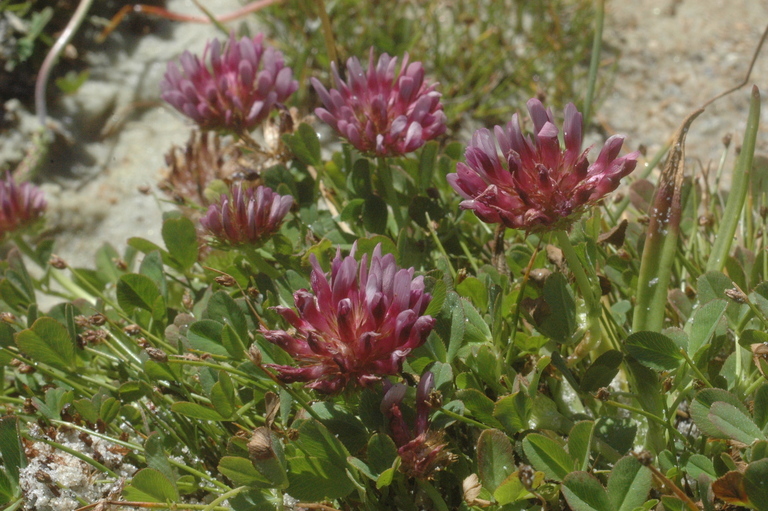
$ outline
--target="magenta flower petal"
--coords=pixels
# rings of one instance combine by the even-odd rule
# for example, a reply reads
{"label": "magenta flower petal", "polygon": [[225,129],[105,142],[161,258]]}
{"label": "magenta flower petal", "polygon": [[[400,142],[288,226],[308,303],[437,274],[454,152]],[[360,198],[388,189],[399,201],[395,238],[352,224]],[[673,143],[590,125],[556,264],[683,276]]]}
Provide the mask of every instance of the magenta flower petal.
{"label": "magenta flower petal", "polygon": [[277,195],[270,188],[263,186],[256,188],[244,188],[238,185],[233,188],[231,196],[223,194],[218,202],[210,205],[206,214],[200,219],[200,223],[214,239],[218,243],[225,245],[255,244],[264,241],[270,236],[279,230],[283,220],[293,203],[293,197]]}
{"label": "magenta flower petal", "polygon": [[435,319],[424,313],[431,299],[430,295],[424,291],[423,277],[413,278],[413,269],[398,269],[392,254],[382,255],[380,246],[376,247],[368,265],[368,257],[363,257],[359,263],[354,259],[355,246],[346,258],[337,251],[329,276],[323,272],[314,256],[310,256],[313,269],[310,279],[312,291],[300,290],[294,294],[296,312],[275,308],[295,329],[291,332],[262,329],[262,333],[267,340],[281,347],[298,362],[299,368],[271,365],[283,382],[306,382],[308,387],[323,393],[337,393],[352,385],[366,387],[377,381],[383,376],[395,374],[401,370],[403,361],[411,350],[422,345],[434,326]]}
{"label": "magenta flower petal", "polygon": [[624,138],[616,135],[608,139],[595,162],[590,165],[587,159],[587,151],[581,152],[582,138],[582,117],[573,104],[566,105],[563,132],[565,148],[561,149],[552,112],[544,107],[538,99],[530,99],[527,104],[534,129],[532,136],[523,136],[517,113],[506,126],[495,126],[493,137],[488,129],[481,129],[476,132],[465,152],[466,163],[458,163],[456,172],[447,176],[448,182],[464,200],[459,206],[463,209],[471,209],[483,221],[489,223],[501,223],[508,227],[532,232],[569,228],[584,210],[618,187],[620,180],[634,170],[640,153],[636,152],[618,158]]}
{"label": "magenta flower petal", "polygon": [[238,132],[249,131],[264,121],[275,104],[284,102],[298,87],[298,82],[293,79],[292,70],[284,65],[282,54],[273,48],[262,45],[263,33],[251,39],[244,37],[237,41],[233,32],[223,48],[218,39],[207,43],[201,59],[186,51],[180,58],[181,70],[176,63],[170,62],[161,85],[161,97],[179,111],[194,120],[202,129],[219,130]]}
{"label": "magenta flower petal", "polygon": [[40,189],[28,182],[16,184],[10,173],[6,173],[6,179],[0,179],[0,240],[7,234],[33,223],[43,215],[47,206],[43,193]]}
{"label": "magenta flower petal", "polygon": [[335,88],[329,91],[314,77],[311,82],[325,108],[315,109],[315,114],[359,150],[381,156],[402,155],[416,150],[426,142],[444,133],[446,128],[446,119],[439,99],[441,95],[435,91],[436,84],[429,84],[424,81],[423,66],[418,62],[408,63],[408,54],[404,56],[400,69],[396,70],[397,58],[383,53],[375,64],[373,47],[369,56],[368,69],[364,71],[359,60],[354,57],[347,60],[347,83],[342,80],[336,67],[332,65]]}

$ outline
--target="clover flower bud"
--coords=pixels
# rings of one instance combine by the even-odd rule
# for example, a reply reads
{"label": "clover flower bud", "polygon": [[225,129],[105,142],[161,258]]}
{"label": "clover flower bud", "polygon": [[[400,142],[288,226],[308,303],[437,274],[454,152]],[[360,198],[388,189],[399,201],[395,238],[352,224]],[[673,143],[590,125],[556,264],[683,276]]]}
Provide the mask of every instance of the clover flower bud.
{"label": "clover flower bud", "polygon": [[234,246],[244,244],[256,244],[266,240],[270,236],[279,230],[283,220],[293,204],[293,198],[287,195],[283,196],[277,194],[267,187],[247,188],[238,185],[232,188],[232,195],[222,194],[218,202],[210,205],[208,211],[200,220],[201,225],[212,235],[215,241],[221,244]]}

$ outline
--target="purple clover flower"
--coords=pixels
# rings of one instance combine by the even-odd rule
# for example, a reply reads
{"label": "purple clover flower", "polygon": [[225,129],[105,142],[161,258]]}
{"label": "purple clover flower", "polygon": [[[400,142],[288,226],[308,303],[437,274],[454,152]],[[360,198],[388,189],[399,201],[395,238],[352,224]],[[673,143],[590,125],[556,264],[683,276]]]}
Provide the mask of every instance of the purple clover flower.
{"label": "purple clover flower", "polygon": [[534,127],[533,138],[523,136],[517,113],[505,127],[494,126],[495,140],[489,129],[477,129],[465,153],[466,163],[457,163],[457,173],[447,175],[448,182],[465,199],[460,205],[462,209],[471,209],[483,221],[489,223],[501,223],[508,227],[531,232],[569,228],[584,210],[618,187],[620,179],[629,174],[637,165],[638,151],[618,158],[625,137],[616,135],[608,139],[594,163],[590,164],[587,158],[588,149],[582,152],[582,116],[573,104],[565,106],[564,133],[565,149],[561,150],[558,135],[551,110],[545,109],[538,99],[530,99],[527,104]]}
{"label": "purple clover flower", "polygon": [[307,387],[326,394],[334,394],[343,391],[349,384],[368,386],[385,375],[393,375],[400,371],[404,360],[411,350],[422,345],[435,324],[435,319],[424,313],[432,297],[425,292],[423,277],[413,277],[414,269],[399,269],[392,254],[382,256],[380,244],[374,250],[369,264],[365,254],[359,263],[354,259],[355,244],[350,254],[343,259],[339,249],[332,263],[330,276],[326,276],[314,255],[309,256],[313,269],[310,280],[313,291],[302,289],[293,294],[296,308],[274,307],[296,331],[261,329],[266,339],[282,348],[298,362],[300,366],[271,365],[280,380],[287,383],[307,382]]}
{"label": "purple clover flower", "polygon": [[279,230],[283,220],[293,204],[293,198],[287,195],[281,196],[268,187],[246,188],[239,185],[232,188],[232,195],[222,194],[218,202],[210,205],[208,211],[200,220],[201,225],[221,244],[235,245],[260,243]]}
{"label": "purple clover flower", "polygon": [[43,215],[47,206],[43,193],[39,188],[27,182],[16,184],[10,173],[6,173],[6,180],[0,180],[0,240],[7,234],[33,223]]}
{"label": "purple clover flower", "polygon": [[298,87],[298,82],[293,79],[292,70],[284,65],[283,55],[277,50],[263,45],[263,33],[251,38],[244,37],[237,41],[233,32],[223,49],[219,40],[210,41],[205,48],[202,59],[185,50],[180,59],[181,69],[173,62],[169,62],[164,78],[161,82],[161,98],[192,119],[203,129],[230,131],[240,133],[251,130],[265,120],[274,106],[285,101]]}
{"label": "purple clover flower", "polygon": [[419,62],[408,63],[408,54],[404,55],[400,70],[396,72],[397,58],[384,53],[379,58],[378,63],[374,64],[374,51],[371,47],[367,72],[363,71],[359,60],[353,56],[347,60],[347,82],[342,81],[334,62],[332,66],[335,88],[329,91],[315,78],[310,79],[325,107],[315,109],[316,115],[362,152],[372,153],[385,157],[402,155],[413,151],[446,131],[446,120],[440,100],[441,94],[435,90],[436,84],[425,83],[423,65]]}
{"label": "purple clover flower", "polygon": [[381,405],[381,411],[389,420],[390,435],[398,448],[398,453],[401,459],[400,470],[409,476],[421,479],[426,479],[431,477],[435,471],[440,470],[455,460],[455,455],[445,450],[444,436],[442,431],[430,431],[429,413],[430,409],[429,397],[434,387],[434,374],[428,370],[422,376],[418,386],[416,396],[416,414],[413,428],[409,427],[404,418],[401,409],[402,402],[407,389],[403,384],[394,385],[386,392]]}

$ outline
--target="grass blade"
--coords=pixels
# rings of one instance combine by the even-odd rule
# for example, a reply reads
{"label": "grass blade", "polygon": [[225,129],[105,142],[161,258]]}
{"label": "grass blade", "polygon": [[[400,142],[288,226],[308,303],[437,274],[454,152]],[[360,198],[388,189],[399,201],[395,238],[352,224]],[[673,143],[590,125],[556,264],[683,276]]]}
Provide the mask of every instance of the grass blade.
{"label": "grass blade", "polygon": [[741,218],[741,213],[744,206],[749,186],[752,163],[754,155],[756,138],[759,125],[760,111],[760,95],[757,87],[753,86],[750,103],[750,109],[741,152],[737,161],[726,206],[713,248],[707,266],[707,271],[722,271],[731,247],[738,223]]}

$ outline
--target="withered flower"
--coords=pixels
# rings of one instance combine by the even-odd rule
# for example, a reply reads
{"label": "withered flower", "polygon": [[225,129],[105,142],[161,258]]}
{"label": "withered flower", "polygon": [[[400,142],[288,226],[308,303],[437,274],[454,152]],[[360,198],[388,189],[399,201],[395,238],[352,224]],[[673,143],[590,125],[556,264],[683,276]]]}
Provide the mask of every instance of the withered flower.
{"label": "withered flower", "polygon": [[381,410],[389,420],[390,434],[398,448],[398,453],[401,459],[400,470],[409,476],[421,479],[430,478],[435,471],[443,469],[455,460],[455,455],[447,451],[443,432],[430,430],[429,413],[430,409],[429,400],[430,394],[434,388],[434,374],[428,370],[422,376],[417,389],[416,398],[416,417],[412,428],[406,423],[401,410],[402,401],[405,395],[406,387],[401,384],[394,385],[385,395],[382,401]]}

